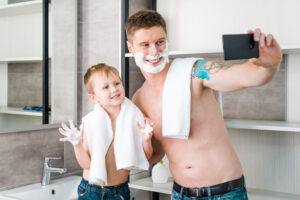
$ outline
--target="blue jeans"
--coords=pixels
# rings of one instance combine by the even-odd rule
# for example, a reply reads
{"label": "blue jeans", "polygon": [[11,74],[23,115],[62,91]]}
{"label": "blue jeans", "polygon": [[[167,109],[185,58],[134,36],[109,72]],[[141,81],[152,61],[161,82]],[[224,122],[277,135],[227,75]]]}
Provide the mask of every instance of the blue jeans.
{"label": "blue jeans", "polygon": [[[238,188],[233,189],[229,192],[223,194],[215,195],[210,195],[210,194],[206,197],[197,197],[199,198],[193,197],[188,197],[182,194],[182,190],[181,188],[181,193],[176,192],[173,188],[173,191],[172,189],[171,200],[248,200],[248,198],[246,188],[247,187],[243,186]],[[207,187],[207,189],[208,191],[210,187]]]}
{"label": "blue jeans", "polygon": [[84,179],[82,179],[81,182],[78,187],[78,200],[130,200],[130,191],[128,186],[128,182],[123,183],[117,186],[105,186],[103,187],[91,184],[90,184]]}

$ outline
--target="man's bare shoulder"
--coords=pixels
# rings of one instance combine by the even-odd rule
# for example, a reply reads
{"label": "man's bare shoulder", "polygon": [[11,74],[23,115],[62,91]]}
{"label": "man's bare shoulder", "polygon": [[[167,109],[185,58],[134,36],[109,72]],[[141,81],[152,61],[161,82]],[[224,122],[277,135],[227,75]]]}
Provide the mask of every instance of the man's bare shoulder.
{"label": "man's bare shoulder", "polygon": [[143,86],[139,88],[134,94],[132,98],[132,102],[134,103],[139,107],[143,106],[142,105],[141,103],[142,101],[141,99],[143,95],[142,96],[143,90]]}
{"label": "man's bare shoulder", "polygon": [[[202,90],[203,88],[203,83],[205,79],[206,77],[207,79],[208,74],[205,70],[201,69],[200,73],[197,71],[199,66],[199,63],[203,61],[203,60],[199,59],[198,61],[197,59],[193,66],[191,73],[191,80],[192,88],[196,91]],[[204,64],[205,63],[208,61],[206,60],[204,60]]]}
{"label": "man's bare shoulder", "polygon": [[132,98],[132,102],[136,104],[136,106],[139,99],[139,92],[140,94],[139,90],[140,92],[140,87],[134,94]]}

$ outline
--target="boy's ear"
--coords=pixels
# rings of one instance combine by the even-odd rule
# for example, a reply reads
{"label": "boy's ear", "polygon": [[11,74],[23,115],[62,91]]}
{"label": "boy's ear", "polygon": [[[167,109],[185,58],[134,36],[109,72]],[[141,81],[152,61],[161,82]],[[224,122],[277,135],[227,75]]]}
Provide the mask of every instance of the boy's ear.
{"label": "boy's ear", "polygon": [[89,92],[88,96],[93,102],[97,103],[95,97],[95,95],[94,94],[90,94]]}
{"label": "boy's ear", "polygon": [[132,44],[128,41],[126,41],[129,52],[134,55],[135,52]]}

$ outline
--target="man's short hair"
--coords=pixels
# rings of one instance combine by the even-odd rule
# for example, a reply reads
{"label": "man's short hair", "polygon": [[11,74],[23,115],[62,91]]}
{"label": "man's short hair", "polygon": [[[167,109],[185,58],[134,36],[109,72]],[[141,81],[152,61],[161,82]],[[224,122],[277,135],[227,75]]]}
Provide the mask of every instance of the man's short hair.
{"label": "man's short hair", "polygon": [[132,41],[132,37],[136,31],[142,28],[150,28],[155,26],[159,26],[163,28],[166,34],[167,34],[166,25],[165,21],[161,15],[157,12],[152,10],[142,10],[132,15],[127,19],[125,27],[127,37],[130,42]]}
{"label": "man's short hair", "polygon": [[112,73],[116,75],[120,78],[119,73],[117,69],[111,66],[107,65],[104,63],[101,63],[94,65],[89,68],[88,69],[84,76],[84,84],[86,88],[88,93],[91,94],[93,93],[93,88],[92,81],[91,81],[93,76],[96,74],[102,74],[108,77],[110,73]]}

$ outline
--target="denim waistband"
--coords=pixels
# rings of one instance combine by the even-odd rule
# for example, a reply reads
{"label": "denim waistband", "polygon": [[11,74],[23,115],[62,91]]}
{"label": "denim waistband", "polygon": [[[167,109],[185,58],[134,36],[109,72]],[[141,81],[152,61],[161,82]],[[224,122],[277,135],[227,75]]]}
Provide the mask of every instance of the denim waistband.
{"label": "denim waistband", "polygon": [[83,178],[82,179],[80,185],[85,188],[94,187],[101,189],[104,192],[109,191],[113,191],[118,192],[124,189],[127,189],[128,187],[128,181],[125,182],[121,184],[114,186],[103,186],[92,184],[91,184],[86,180]]}
{"label": "denim waistband", "polygon": [[180,185],[174,181],[173,188],[177,193],[181,193],[182,191],[182,194],[188,197],[204,197],[222,194],[229,192],[234,189],[238,188],[243,187],[245,186],[245,182],[243,174],[240,178],[226,182],[219,184],[206,187],[196,188],[190,188],[184,187]]}

